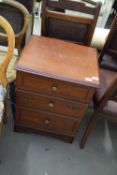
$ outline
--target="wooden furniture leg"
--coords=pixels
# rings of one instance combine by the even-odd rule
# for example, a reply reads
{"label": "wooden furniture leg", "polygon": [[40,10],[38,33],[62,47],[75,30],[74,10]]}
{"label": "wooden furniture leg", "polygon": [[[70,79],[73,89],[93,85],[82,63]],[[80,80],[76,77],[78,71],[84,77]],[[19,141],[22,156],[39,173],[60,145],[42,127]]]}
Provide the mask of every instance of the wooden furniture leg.
{"label": "wooden furniture leg", "polygon": [[95,114],[93,115],[92,116],[90,119],[87,127],[84,134],[80,143],[80,148],[83,149],[87,140],[93,129],[95,125],[97,118]]}
{"label": "wooden furniture leg", "polygon": [[7,123],[7,113],[8,115],[7,106],[7,98],[5,98],[4,104],[4,108],[3,121],[5,123]]}

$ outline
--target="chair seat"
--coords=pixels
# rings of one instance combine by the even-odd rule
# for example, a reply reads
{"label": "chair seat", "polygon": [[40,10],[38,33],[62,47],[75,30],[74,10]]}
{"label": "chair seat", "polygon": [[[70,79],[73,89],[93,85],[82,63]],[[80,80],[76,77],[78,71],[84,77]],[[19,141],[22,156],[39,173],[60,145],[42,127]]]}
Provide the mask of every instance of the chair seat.
{"label": "chair seat", "polygon": [[101,66],[102,68],[114,71],[117,71],[117,58],[107,55],[105,55],[104,54],[103,59],[101,62]]}
{"label": "chair seat", "polygon": [[[9,83],[10,83],[16,79],[16,70],[14,69],[17,58],[16,54],[15,56],[14,54],[13,56],[9,63],[7,70],[7,79]],[[1,63],[4,58],[6,53],[4,51],[0,51],[0,61]]]}
{"label": "chair seat", "polygon": [[117,118],[117,102],[110,100],[109,100],[105,106],[103,110],[103,113],[113,116],[116,116],[116,120]]}
{"label": "chair seat", "polygon": [[107,89],[110,85],[112,81],[114,76],[115,76],[116,72],[103,69],[100,69],[100,73],[99,71],[100,75],[100,87],[102,88],[97,89],[94,97],[95,103],[98,103],[99,101],[102,97],[106,91]]}

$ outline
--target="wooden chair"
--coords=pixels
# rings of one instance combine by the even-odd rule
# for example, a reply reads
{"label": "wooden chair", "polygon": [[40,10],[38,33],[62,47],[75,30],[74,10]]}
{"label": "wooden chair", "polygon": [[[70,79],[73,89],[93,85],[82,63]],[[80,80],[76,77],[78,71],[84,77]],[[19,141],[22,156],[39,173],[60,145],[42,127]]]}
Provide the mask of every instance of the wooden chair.
{"label": "wooden chair", "polygon": [[99,59],[100,66],[103,68],[114,71],[117,71],[117,14],[114,19],[111,27],[110,32],[107,39],[105,44],[100,54]]}
{"label": "wooden chair", "polygon": [[81,148],[83,148],[88,138],[88,137],[91,133],[94,127],[97,120],[101,118],[102,119],[106,119],[113,122],[117,122],[117,74],[116,72],[103,69],[100,69],[100,87],[96,92],[94,98],[94,112],[89,121],[86,129],[82,138],[80,145]]}
{"label": "wooden chair", "polygon": [[77,43],[90,46],[92,38],[96,24],[101,5],[100,3],[95,4],[97,5],[87,6],[86,3],[82,2],[63,0],[56,1],[48,0],[44,0],[43,2],[42,0],[41,17],[41,33],[42,35],[52,37],[61,39],[66,40]]}
{"label": "wooden chair", "polygon": [[36,4],[36,0],[27,0],[29,1],[25,0],[14,0],[24,5],[27,9],[30,15],[30,22],[28,30],[26,36],[26,38],[30,38],[29,37],[33,32],[34,20],[35,8]]}
{"label": "wooden chair", "polygon": [[[0,60],[0,135],[1,133],[3,120],[4,108],[5,98],[7,90],[8,80],[6,74],[8,66],[13,54],[15,43],[15,38],[13,30],[11,26],[6,19],[4,19],[1,15],[0,18],[0,27],[2,27],[2,28],[7,34],[8,45],[8,49],[6,53],[4,54],[0,50],[0,59],[2,56],[2,60]],[[6,115],[5,116],[6,118]]]}
{"label": "wooden chair", "polygon": [[[14,31],[15,35],[15,48],[17,48],[19,52],[21,51],[22,47],[22,41],[25,34],[28,28],[29,22],[29,13],[25,7],[21,4],[15,1],[9,0],[4,0],[0,1],[0,16],[1,14],[4,18],[8,20],[8,21],[11,25]],[[2,38],[1,44],[4,45],[2,44],[6,45],[5,39],[6,40],[7,40],[7,36],[4,36],[4,34],[1,36]]]}
{"label": "wooden chair", "polygon": [[[16,78],[16,72],[14,69],[15,62],[17,61],[19,54],[20,54],[23,47],[25,43],[24,42],[24,38],[28,28],[29,22],[29,17],[30,19],[29,13],[25,7],[21,4],[18,2],[11,0],[4,0],[0,1],[0,15],[2,15],[5,19],[9,20],[8,21],[11,25],[14,31],[15,35],[15,47],[18,51],[18,55],[14,54],[11,60],[10,61],[7,71],[7,78],[10,85],[10,96],[11,104],[13,104],[13,108],[15,103],[14,104],[15,95],[14,97],[15,85],[15,81],[14,81]],[[5,35],[3,30],[0,30],[0,45],[5,46],[7,45],[7,35]],[[2,54],[6,54],[4,51]],[[0,62],[2,58],[0,56]]]}
{"label": "wooden chair", "polygon": [[22,4],[26,7],[29,12],[29,13],[33,15],[34,13],[36,0],[28,0],[30,1],[24,0],[14,0]]}

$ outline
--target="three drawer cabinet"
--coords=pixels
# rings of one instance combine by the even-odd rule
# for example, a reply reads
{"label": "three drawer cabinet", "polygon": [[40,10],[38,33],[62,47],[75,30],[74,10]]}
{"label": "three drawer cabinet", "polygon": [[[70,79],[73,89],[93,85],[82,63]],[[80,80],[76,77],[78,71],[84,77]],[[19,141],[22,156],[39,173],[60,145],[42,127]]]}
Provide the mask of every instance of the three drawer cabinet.
{"label": "three drawer cabinet", "polygon": [[[32,36],[25,48],[18,62],[16,67],[17,71],[16,88],[16,99],[15,122],[15,128],[16,132],[20,127],[20,130],[24,128],[28,130],[32,130],[44,132],[52,134],[60,137],[66,139],[64,140],[70,141],[74,138],[82,120],[96,88],[90,84],[85,84],[79,81],[72,81],[70,73],[68,69],[66,74],[61,75],[61,69],[57,71],[59,65],[57,65],[58,61],[56,57],[54,59],[52,53],[51,59],[48,54],[43,58],[44,51],[42,55],[41,45],[46,48],[43,49],[47,49],[45,46],[48,45],[51,49],[51,45],[56,47],[56,44],[65,46],[67,42],[65,42],[58,40],[49,39],[44,37],[40,37]],[[68,60],[68,63],[74,71],[74,67]],[[71,43],[68,43],[68,46],[74,45],[76,45]],[[57,43],[52,43],[48,41],[58,42]],[[65,51],[65,56],[68,53]],[[95,70],[96,76],[98,73]],[[94,51],[93,49],[90,51]],[[50,58],[50,60],[47,59]]]}

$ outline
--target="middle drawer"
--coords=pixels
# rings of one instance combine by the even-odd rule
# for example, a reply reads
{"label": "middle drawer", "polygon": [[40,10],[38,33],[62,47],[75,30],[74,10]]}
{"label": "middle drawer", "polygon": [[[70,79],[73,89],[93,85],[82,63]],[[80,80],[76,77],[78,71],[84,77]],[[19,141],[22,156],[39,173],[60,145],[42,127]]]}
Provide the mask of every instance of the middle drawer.
{"label": "middle drawer", "polygon": [[17,99],[16,103],[17,105],[29,108],[38,109],[40,110],[52,112],[75,117],[82,118],[84,115],[85,111],[88,105],[80,103],[68,100],[65,100],[61,98],[56,98],[52,96],[48,96],[40,94],[27,92],[23,91],[17,91],[16,94],[16,99]]}

